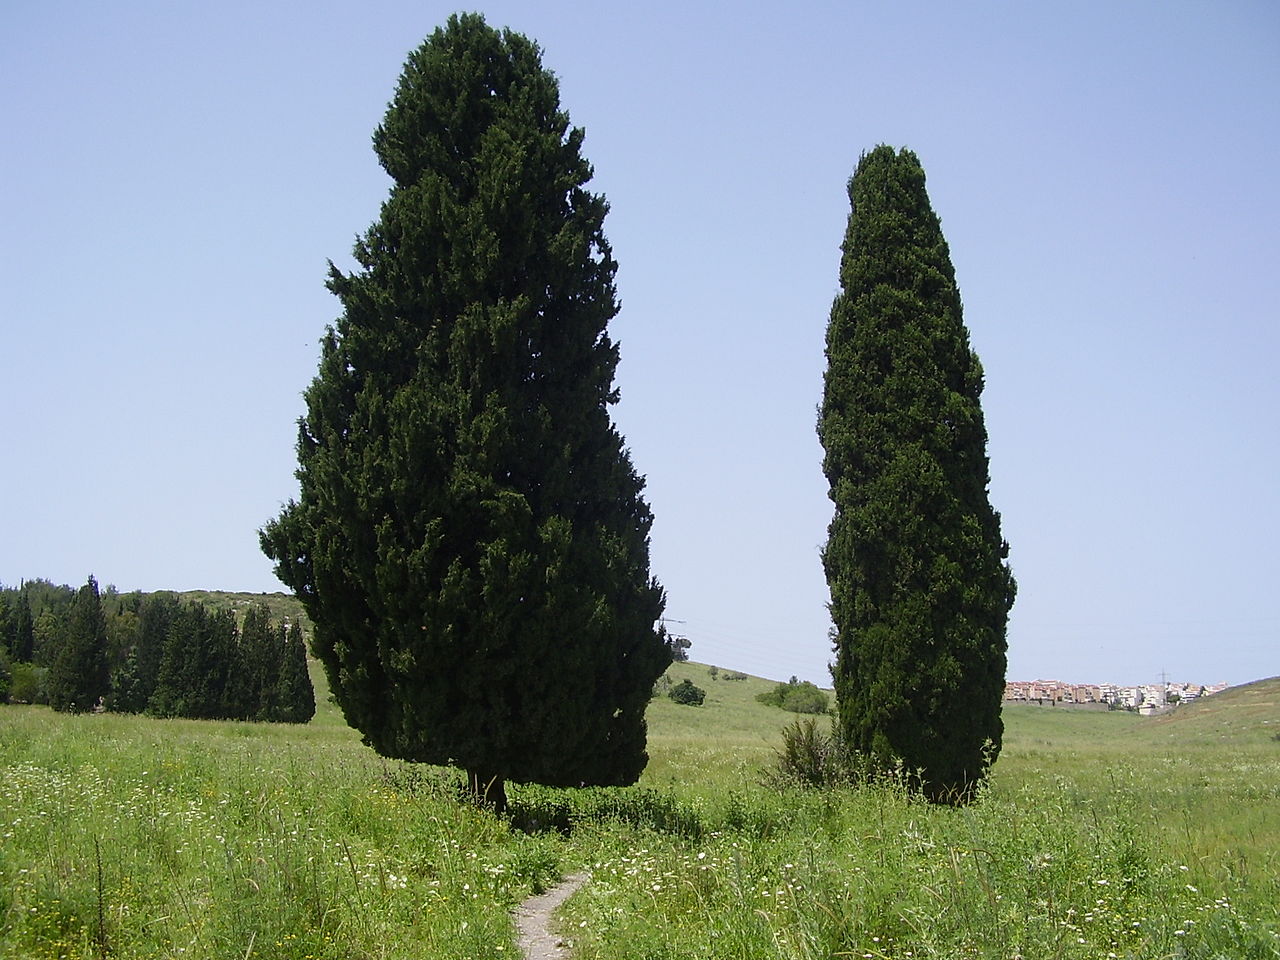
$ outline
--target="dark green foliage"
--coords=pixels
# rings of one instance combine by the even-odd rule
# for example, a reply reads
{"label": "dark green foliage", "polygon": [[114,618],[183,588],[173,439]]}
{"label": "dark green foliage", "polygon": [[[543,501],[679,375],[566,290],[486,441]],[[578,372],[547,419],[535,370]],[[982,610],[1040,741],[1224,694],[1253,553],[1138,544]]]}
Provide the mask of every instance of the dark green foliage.
{"label": "dark green foliage", "polygon": [[240,643],[242,673],[234,680],[239,694],[234,699],[239,701],[243,716],[253,720],[272,721],[279,718],[279,690],[282,658],[284,654],[284,626],[273,627],[266,604],[252,604],[245,613],[241,625],[241,638]]}
{"label": "dark green foliage", "polygon": [[28,662],[32,659],[34,650],[34,618],[26,585],[20,588],[5,588],[0,585],[0,651],[6,652],[12,662]]}
{"label": "dark green foliage", "polygon": [[566,785],[632,783],[646,764],[644,710],[652,685],[672,656],[654,626],[664,608],[661,588],[649,575],[648,540],[651,518],[638,476],[609,415],[618,350],[606,330],[617,310],[613,259],[602,228],[607,203],[584,188],[592,173],[536,45],[518,34],[491,29],[478,14],[454,17],[408,57],[396,94],[374,138],[375,152],[394,182],[379,219],[356,245],[357,273],[330,270],[329,285],[343,312],[323,341],[319,373],[308,389],[298,444],[300,497],[262,531],[263,549],[305,606],[314,627],[313,646],[348,721],[383,755],[463,767],[479,787],[508,779]]}
{"label": "dark green foliage", "polygon": [[42,667],[50,667],[60,646],[64,629],[77,594],[77,590],[65,585],[55,585],[47,579],[26,580],[19,591],[9,591],[11,604],[16,602],[18,592],[25,599],[28,610],[32,618],[30,662]]}
{"label": "dark green foliage", "polygon": [[316,709],[314,691],[307,668],[306,649],[300,626],[295,622],[289,626],[287,633],[281,626],[279,639],[283,655],[279,670],[275,721],[291,723],[307,723],[314,715]]}
{"label": "dark green foliage", "polygon": [[9,702],[12,682],[12,675],[11,662],[7,650],[0,645],[0,704],[5,704]]}
{"label": "dark green foliage", "polygon": [[668,693],[668,697],[677,704],[701,706],[705,699],[705,690],[696,686],[690,681],[686,679],[680,683],[673,686]]}
{"label": "dark green foliage", "polygon": [[821,714],[827,712],[830,704],[828,695],[810,681],[799,681],[794,675],[788,683],[778,683],[773,689],[757,695],[757,701],[792,712],[807,714]]}
{"label": "dark green foliage", "polygon": [[7,655],[11,653],[16,621],[14,606],[15,591],[0,588],[0,653]]}
{"label": "dark green foliage", "polygon": [[[34,638],[25,648],[35,648],[52,666],[12,662],[9,700],[24,703],[56,703],[59,709],[92,710],[101,696],[105,710],[210,719],[240,719],[305,723],[314,715],[315,705],[298,624],[287,637],[285,625],[272,626],[266,600],[253,604],[246,613],[243,633],[237,625],[232,604],[214,608],[201,603],[181,603],[175,593],[119,594],[112,586],[96,595],[96,582],[90,579],[91,589],[76,592],[41,580],[27,582],[20,590],[0,589],[0,620],[7,618],[21,650],[27,632]],[[98,684],[96,697],[82,678],[85,671],[106,671],[109,682]],[[97,644],[86,644],[85,633],[97,630]],[[91,597],[97,595],[95,618]],[[32,607],[40,611],[33,623]]]}
{"label": "dark green foliage", "polygon": [[48,669],[31,663],[15,662],[11,664],[11,683],[9,691],[9,702],[28,704],[49,704],[47,683]]}
{"label": "dark green foliage", "polygon": [[174,613],[165,639],[154,689],[147,708],[153,715],[207,719],[225,719],[239,712],[227,709],[226,692],[228,679],[239,667],[237,651],[238,635],[234,618],[230,612],[212,612],[201,604],[181,604]]}
{"label": "dark green foliage", "polygon": [[111,708],[124,712],[142,712],[146,709],[153,696],[171,626],[176,618],[180,607],[177,597],[173,593],[150,594],[143,602],[138,619],[133,647],[129,655],[133,672],[117,692]]}
{"label": "dark green foliage", "polygon": [[15,604],[9,651],[14,661],[27,662],[32,659],[34,650],[34,619],[27,594],[24,590],[18,596]]}
{"label": "dark green foliage", "polygon": [[84,587],[79,590],[70,611],[63,638],[49,672],[47,681],[50,706],[63,712],[88,712],[94,710],[109,690],[106,625],[96,580],[91,576]]}
{"label": "dark green foliage", "polygon": [[989,504],[985,425],[979,401],[984,376],[969,341],[948,249],[926,193],[924,172],[913,152],[881,146],[862,158],[849,187],[852,207],[841,260],[841,291],[832,308],[827,336],[828,365],[818,431],[825,450],[824,468],[835,510],[823,556],[836,634],[835,679],[842,735],[850,747],[885,769],[899,762],[920,774],[925,794],[936,800],[965,800],[1000,750],[1007,614],[1015,593],[998,516]]}

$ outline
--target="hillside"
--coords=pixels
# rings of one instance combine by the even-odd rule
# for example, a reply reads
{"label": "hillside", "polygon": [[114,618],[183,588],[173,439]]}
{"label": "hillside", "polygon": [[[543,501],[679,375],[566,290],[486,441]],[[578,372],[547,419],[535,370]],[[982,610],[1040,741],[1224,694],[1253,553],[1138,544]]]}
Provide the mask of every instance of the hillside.
{"label": "hillside", "polygon": [[675,703],[661,693],[652,700],[647,712],[650,761],[641,782],[650,786],[715,782],[726,777],[735,782],[753,782],[759,779],[761,768],[770,764],[784,728],[798,719],[799,715],[757,702],[756,695],[771,690],[776,682],[691,661],[671,664],[665,675],[673,685],[687,679],[707,692],[703,706],[683,706]]}
{"label": "hillside", "polygon": [[1182,743],[1209,742],[1217,743],[1226,742],[1243,744],[1271,740],[1280,740],[1280,676],[1230,688],[1210,697],[1200,698],[1178,707],[1168,714],[1150,719],[1141,725],[1138,732],[1152,740],[1175,741]]}
{"label": "hillside", "polygon": [[295,596],[281,592],[260,593],[235,592],[212,590],[178,591],[177,596],[184,601],[198,602],[213,610],[232,610],[239,617],[248,606],[254,603],[265,603],[274,622],[301,622],[305,636],[310,637],[311,625],[300,602]]}

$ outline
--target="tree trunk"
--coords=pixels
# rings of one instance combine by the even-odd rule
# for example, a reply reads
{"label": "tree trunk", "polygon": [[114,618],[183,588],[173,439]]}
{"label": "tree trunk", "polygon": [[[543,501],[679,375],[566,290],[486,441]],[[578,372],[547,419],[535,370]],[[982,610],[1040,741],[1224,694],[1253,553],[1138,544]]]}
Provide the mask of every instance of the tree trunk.
{"label": "tree trunk", "polygon": [[507,801],[504,778],[496,774],[487,774],[472,770],[467,770],[470,797],[479,805],[492,808],[495,813],[501,814],[505,812],[507,805]]}

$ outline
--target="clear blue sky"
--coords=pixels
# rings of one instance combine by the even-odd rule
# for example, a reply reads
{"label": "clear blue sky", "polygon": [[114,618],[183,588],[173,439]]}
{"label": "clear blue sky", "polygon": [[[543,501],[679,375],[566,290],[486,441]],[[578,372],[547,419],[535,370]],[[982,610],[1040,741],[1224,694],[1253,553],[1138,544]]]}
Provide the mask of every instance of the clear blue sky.
{"label": "clear blue sky", "polygon": [[[1011,679],[1239,682],[1280,674],[1280,377],[1280,178],[1280,7],[1269,0],[1127,2],[521,3],[503,1],[481,12],[539,41],[612,210],[605,224],[619,265],[622,403],[614,409],[656,513],[651,560],[697,659],[762,675],[827,680],[827,594],[818,554],[831,513],[814,429],[850,176],[861,152],[883,142],[917,151],[953,255],[972,339],[985,367],[992,501],[1001,512],[1020,591],[1009,628]],[[429,2],[9,2],[0,34],[0,450],[0,583],[38,577],[79,585],[89,573],[125,589],[280,590],[255,534],[293,493],[295,422],[336,302],[323,288],[326,257],[349,266],[352,241],[374,219],[389,184],[369,146],[407,53],[458,8]]]}

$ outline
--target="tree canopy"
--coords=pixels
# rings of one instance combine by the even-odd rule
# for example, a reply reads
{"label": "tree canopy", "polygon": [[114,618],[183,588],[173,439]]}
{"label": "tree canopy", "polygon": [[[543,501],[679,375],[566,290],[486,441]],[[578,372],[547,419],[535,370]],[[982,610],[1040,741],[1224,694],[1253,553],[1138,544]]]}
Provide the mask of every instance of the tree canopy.
{"label": "tree canopy", "polygon": [[848,187],[852,206],[843,247],[839,292],[831,311],[827,334],[827,368],[818,430],[825,451],[824,468],[835,509],[823,555],[836,633],[835,679],[840,731],[848,746],[883,768],[899,763],[921,776],[925,793],[937,800],[967,799],[999,751],[1003,729],[1000,714],[1006,659],[1006,621],[1015,591],[999,520],[988,499],[987,435],[980,403],[984,373],[970,345],[949,250],[926,192],[924,171],[913,152],[880,146],[862,157]]}
{"label": "tree canopy", "polygon": [[92,575],[75,595],[62,640],[48,675],[49,704],[61,712],[81,713],[93,711],[109,690],[109,670],[106,647],[106,620],[102,610],[98,584]]}
{"label": "tree canopy", "polygon": [[300,493],[262,532],[263,549],[305,606],[314,627],[314,647],[348,721],[383,755],[461,766],[477,785],[513,780],[566,785],[633,783],[646,763],[644,710],[653,682],[671,660],[656,624],[665,601],[649,571],[648,536],[652,518],[637,474],[609,415],[619,354],[606,329],[617,308],[612,254],[602,227],[608,204],[585,188],[593,172],[580,151],[584,132],[571,128],[537,44],[516,33],[491,29],[479,15],[455,16],[410,55],[373,146],[393,184],[380,216],[354,247],[359,270],[348,274],[331,266],[328,284],[343,312],[323,340],[319,372],[307,391],[297,450]]}

